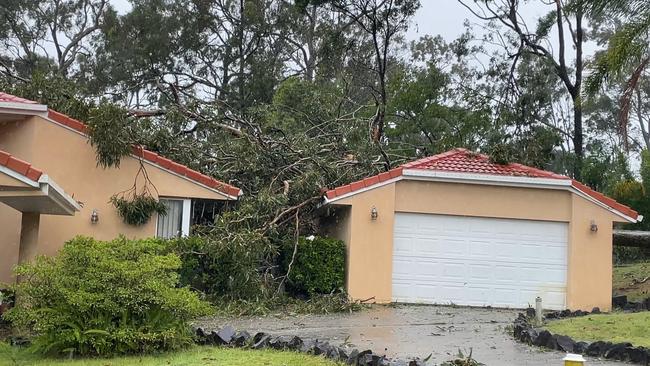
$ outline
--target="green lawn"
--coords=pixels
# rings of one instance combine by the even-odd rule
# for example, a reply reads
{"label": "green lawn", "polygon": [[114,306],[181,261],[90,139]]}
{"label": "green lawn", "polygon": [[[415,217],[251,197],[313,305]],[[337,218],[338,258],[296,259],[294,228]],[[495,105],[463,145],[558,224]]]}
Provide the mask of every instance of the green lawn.
{"label": "green lawn", "polygon": [[613,273],[613,291],[614,295],[627,295],[629,301],[638,301],[650,297],[650,262],[642,262],[632,264],[615,266]]}
{"label": "green lawn", "polygon": [[195,347],[186,351],[155,356],[138,356],[102,359],[62,360],[43,358],[33,355],[24,350],[18,350],[0,343],[0,366],[114,366],[128,366],[132,365],[145,366],[200,366],[222,365],[235,366],[261,365],[266,366],[334,366],[338,364],[323,358],[291,352],[284,352],[268,350],[260,351],[211,347]]}
{"label": "green lawn", "polygon": [[601,340],[615,343],[622,342],[629,342],[636,346],[650,347],[650,312],[641,312],[639,313],[619,313],[592,315],[574,318],[570,318],[549,322],[546,328],[551,332],[555,334],[567,335],[576,340],[591,341]]}

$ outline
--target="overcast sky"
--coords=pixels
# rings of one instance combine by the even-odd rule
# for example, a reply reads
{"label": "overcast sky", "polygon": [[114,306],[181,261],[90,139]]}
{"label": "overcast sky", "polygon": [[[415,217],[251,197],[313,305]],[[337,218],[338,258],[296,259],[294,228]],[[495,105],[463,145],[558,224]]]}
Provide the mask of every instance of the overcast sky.
{"label": "overcast sky", "polygon": [[[421,7],[415,17],[413,25],[408,34],[408,39],[415,39],[427,34],[432,35],[441,35],[448,40],[454,40],[463,30],[463,23],[465,19],[475,20],[471,13],[455,0],[421,0]],[[544,5],[540,1],[539,3],[527,4],[524,10],[525,14],[529,16],[538,16],[547,13],[548,6]],[[109,0],[120,13],[126,13],[130,8],[130,4],[128,0]]]}

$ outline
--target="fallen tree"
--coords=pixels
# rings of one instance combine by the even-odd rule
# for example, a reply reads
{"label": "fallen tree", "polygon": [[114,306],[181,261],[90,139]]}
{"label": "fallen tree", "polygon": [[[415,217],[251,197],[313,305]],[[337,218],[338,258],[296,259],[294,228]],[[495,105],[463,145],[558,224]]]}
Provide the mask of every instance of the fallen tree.
{"label": "fallen tree", "polygon": [[613,232],[613,245],[618,246],[636,247],[645,248],[650,248],[650,231],[617,230],[615,229]]}

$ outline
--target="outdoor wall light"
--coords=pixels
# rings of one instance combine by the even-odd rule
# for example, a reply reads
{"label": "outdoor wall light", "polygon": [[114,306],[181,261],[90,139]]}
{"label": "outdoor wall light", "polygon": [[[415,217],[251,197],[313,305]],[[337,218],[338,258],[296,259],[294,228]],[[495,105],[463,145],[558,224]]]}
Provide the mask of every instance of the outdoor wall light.
{"label": "outdoor wall light", "polygon": [[378,217],[378,212],[376,207],[374,205],[371,209],[371,220],[376,221]]}
{"label": "outdoor wall light", "polygon": [[97,210],[95,209],[93,209],[91,216],[91,223],[93,224],[97,224],[99,220],[99,216]]}
{"label": "outdoor wall light", "polygon": [[590,230],[593,232],[597,232],[598,230],[598,226],[595,221],[596,220],[591,220],[590,226]]}

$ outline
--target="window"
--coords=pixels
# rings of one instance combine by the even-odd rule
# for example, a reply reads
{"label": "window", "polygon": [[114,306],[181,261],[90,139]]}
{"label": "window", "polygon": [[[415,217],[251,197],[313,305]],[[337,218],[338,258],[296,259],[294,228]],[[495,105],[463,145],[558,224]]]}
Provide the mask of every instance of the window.
{"label": "window", "polygon": [[191,207],[191,199],[167,199],[161,198],[159,201],[167,206],[167,215],[158,215],[157,230],[157,237],[162,238],[171,238],[189,235]]}

